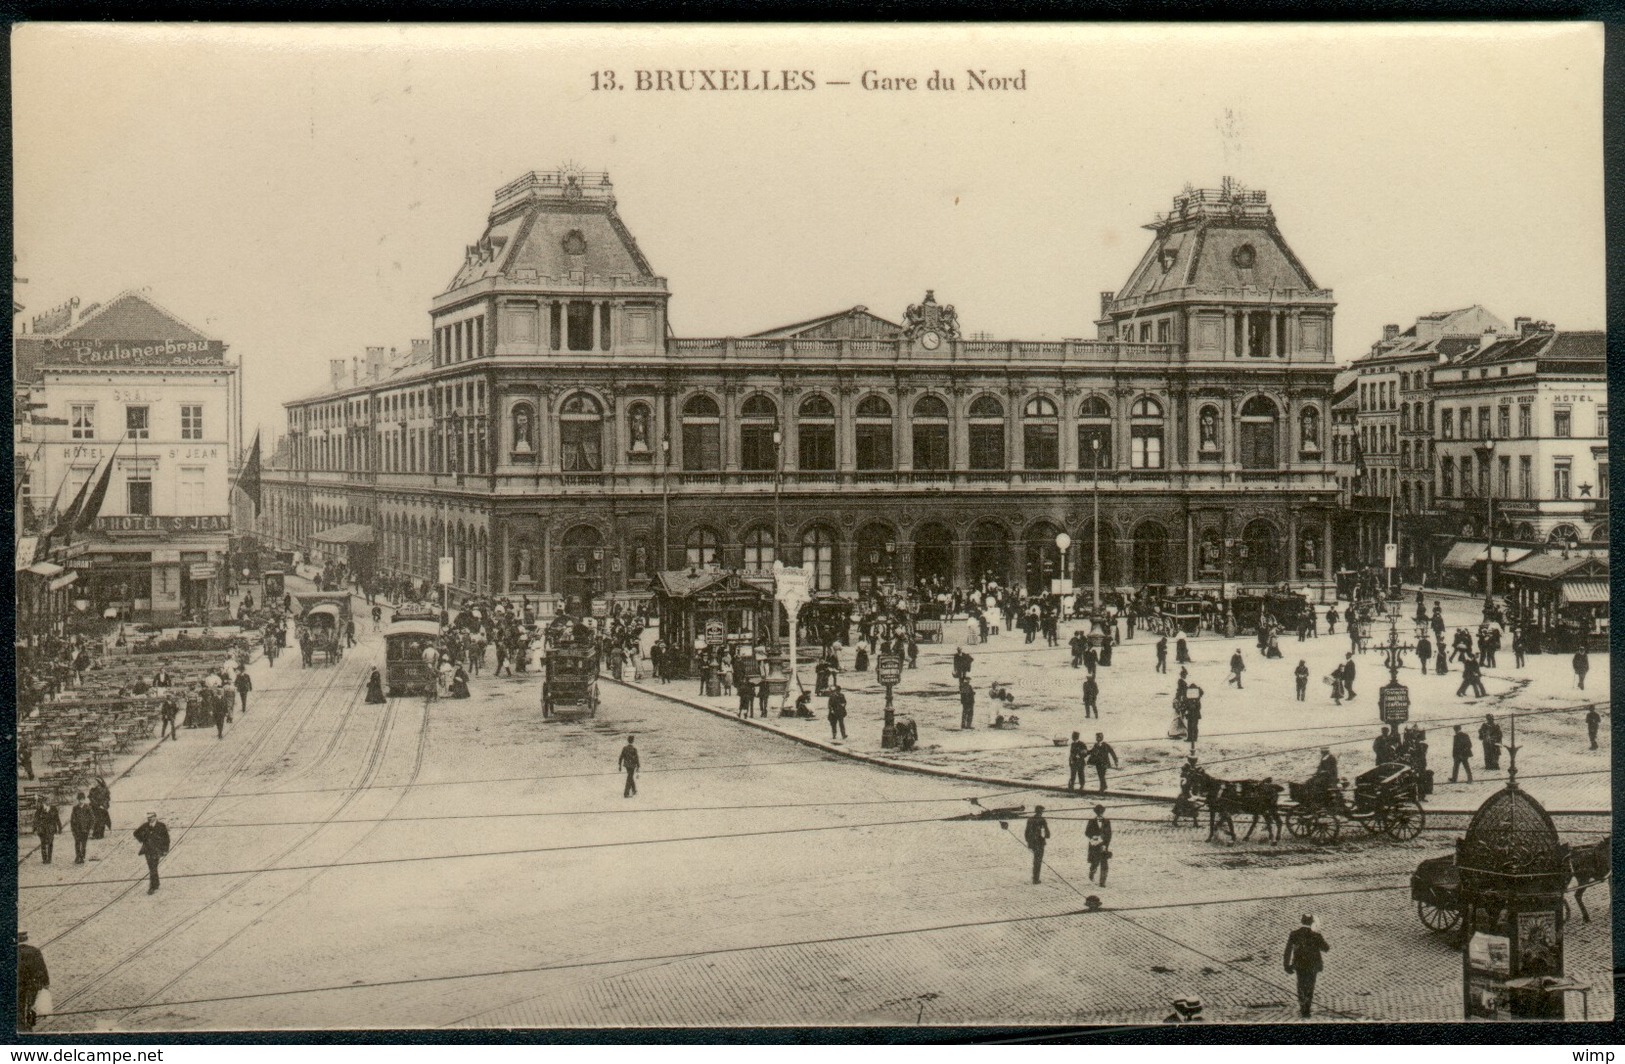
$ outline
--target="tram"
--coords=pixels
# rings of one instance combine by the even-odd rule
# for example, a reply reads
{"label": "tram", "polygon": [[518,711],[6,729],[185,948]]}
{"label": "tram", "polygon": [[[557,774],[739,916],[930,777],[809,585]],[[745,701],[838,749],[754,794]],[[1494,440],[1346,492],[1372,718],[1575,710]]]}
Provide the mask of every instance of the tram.
{"label": "tram", "polygon": [[403,619],[392,622],[384,632],[386,666],[385,677],[389,695],[393,697],[417,695],[431,695],[437,693],[437,655],[432,653],[426,656],[425,651],[434,651],[440,632],[438,622],[424,619]]}

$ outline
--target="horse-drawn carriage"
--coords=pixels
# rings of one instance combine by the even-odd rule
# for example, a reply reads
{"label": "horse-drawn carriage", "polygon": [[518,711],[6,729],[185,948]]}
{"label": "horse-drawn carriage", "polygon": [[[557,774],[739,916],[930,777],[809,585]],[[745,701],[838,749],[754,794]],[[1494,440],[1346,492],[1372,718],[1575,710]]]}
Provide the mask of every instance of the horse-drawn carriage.
{"label": "horse-drawn carriage", "polygon": [[[1456,929],[1462,920],[1459,872],[1454,853],[1421,861],[1411,876],[1411,900],[1415,901],[1418,920],[1430,930],[1445,932]],[[1611,836],[1605,836],[1593,843],[1565,847],[1570,880],[1584,923],[1591,921],[1582,896],[1588,887],[1606,882],[1611,873]],[[1569,907],[1565,897],[1565,913]]]}
{"label": "horse-drawn carriage", "polygon": [[344,645],[346,617],[337,604],[329,602],[323,602],[312,606],[305,612],[300,622],[310,646],[312,664],[319,653],[326,664],[334,664],[341,659]]}
{"label": "horse-drawn carriage", "polygon": [[1222,829],[1235,839],[1233,817],[1239,814],[1253,817],[1245,838],[1250,838],[1261,821],[1271,842],[1278,841],[1283,826],[1290,835],[1323,845],[1339,839],[1343,820],[1357,823],[1372,834],[1382,833],[1402,842],[1418,836],[1426,820],[1420,805],[1421,786],[1410,765],[1383,764],[1356,779],[1352,804],[1345,795],[1343,781],[1315,777],[1304,783],[1289,783],[1286,789],[1288,801],[1281,801],[1282,787],[1271,779],[1234,781],[1218,779],[1197,766],[1187,772],[1180,803],[1176,803],[1174,819],[1189,818],[1195,821],[1197,811],[1204,806],[1208,810],[1210,840]]}
{"label": "horse-drawn carriage", "polygon": [[598,684],[599,658],[597,649],[590,642],[577,645],[562,645],[550,649],[546,658],[546,671],[541,697],[544,718],[595,716],[599,700]]}
{"label": "horse-drawn carriage", "polygon": [[1154,634],[1172,637],[1180,635],[1194,636],[1199,633],[1206,603],[1197,599],[1169,599],[1159,603]]}

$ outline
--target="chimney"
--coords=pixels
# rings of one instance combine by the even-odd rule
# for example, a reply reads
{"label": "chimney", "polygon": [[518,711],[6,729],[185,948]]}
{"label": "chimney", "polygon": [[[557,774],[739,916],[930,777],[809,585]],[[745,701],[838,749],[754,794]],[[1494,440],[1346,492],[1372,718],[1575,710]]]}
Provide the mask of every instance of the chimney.
{"label": "chimney", "polygon": [[1498,332],[1493,328],[1487,328],[1480,338],[1479,350],[1483,350],[1491,346],[1500,338]]}
{"label": "chimney", "polygon": [[411,358],[413,362],[427,360],[430,356],[431,341],[427,339],[413,339],[411,342]]}
{"label": "chimney", "polygon": [[1514,320],[1514,331],[1518,336],[1523,337],[1530,335],[1530,327],[1532,324],[1532,319],[1528,317],[1516,317]]}
{"label": "chimney", "polygon": [[1111,304],[1115,297],[1115,291],[1100,291],[1101,316],[1103,317],[1107,314]]}
{"label": "chimney", "polygon": [[1388,342],[1396,340],[1399,334],[1399,326],[1396,324],[1385,324],[1383,327],[1383,338],[1384,342]]}
{"label": "chimney", "polygon": [[332,390],[341,390],[344,386],[346,367],[346,359],[330,359],[330,386]]}
{"label": "chimney", "polygon": [[384,346],[366,346],[365,351],[365,362],[368,380],[376,381],[381,378],[385,364]]}

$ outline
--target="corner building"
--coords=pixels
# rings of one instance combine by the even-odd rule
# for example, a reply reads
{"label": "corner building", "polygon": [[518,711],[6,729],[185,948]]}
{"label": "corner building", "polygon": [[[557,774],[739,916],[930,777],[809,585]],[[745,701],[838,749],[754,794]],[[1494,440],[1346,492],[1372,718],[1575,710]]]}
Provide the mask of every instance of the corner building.
{"label": "corner building", "polygon": [[[647,593],[657,570],[711,566],[764,571],[778,558],[810,568],[819,593],[852,595],[879,583],[937,578],[959,586],[990,578],[1040,591],[1066,568],[1082,587],[1093,577],[1092,514],[1098,491],[1101,585],[1326,583],[1337,490],[1329,453],[1333,304],[1286,245],[1262,191],[1188,189],[1148,227],[1155,238],[1121,292],[1103,292],[1093,341],[965,340],[957,311],[928,293],[896,321],[861,306],[747,336],[679,339],[667,334],[668,289],[620,218],[607,174],[530,173],[499,190],[485,229],[432,309],[432,357],[390,373],[338,374],[330,391],[292,403],[279,465],[266,473],[265,535],[286,548],[311,550],[320,531],[347,521],[374,525],[378,571],[432,582],[438,555],[453,557],[457,592],[519,594],[578,609]],[[1064,559],[1054,541],[1065,530],[1074,542]]]}

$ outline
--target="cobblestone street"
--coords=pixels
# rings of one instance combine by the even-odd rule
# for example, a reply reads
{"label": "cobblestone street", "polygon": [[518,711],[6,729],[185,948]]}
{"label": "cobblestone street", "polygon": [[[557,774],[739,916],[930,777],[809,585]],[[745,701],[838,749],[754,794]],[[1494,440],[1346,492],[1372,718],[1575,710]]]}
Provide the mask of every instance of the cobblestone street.
{"label": "cobblestone street", "polygon": [[[1019,824],[957,819],[1000,787],[886,770],[815,749],[608,681],[596,720],[542,723],[535,675],[476,679],[470,701],[362,703],[362,681],[382,646],[367,632],[336,668],[254,665],[257,703],[220,741],[198,731],[161,746],[113,786],[115,829],[84,866],[23,860],[20,921],[50,957],[59,1013],[41,1031],[242,1029],[247,1028],[703,1024],[1144,1023],[1160,1021],[1173,997],[1200,993],[1211,1021],[1281,1022],[1297,1011],[1279,954],[1301,911],[1316,913],[1333,948],[1317,999],[1317,1019],[1438,1021],[1460,1017],[1460,953],[1418,922],[1407,880],[1418,861],[1447,851],[1466,819],[1439,815],[1409,844],[1349,833],[1335,846],[1205,843],[1205,831],[1170,826],[1165,803],[1108,799],[1117,832],[1109,886],[1088,882],[1082,833],[1089,803],[1043,794],[1006,795],[1000,802],[1048,803],[1053,833],[1043,885],[1032,886]],[[1594,922],[1568,924],[1567,971],[1592,985],[1591,1016],[1612,1015],[1609,901],[1602,889],[1587,897]],[[128,828],[150,807],[167,819],[176,842],[160,892],[150,897]],[[630,731],[644,754],[638,796],[623,799],[614,756]],[[1601,817],[1560,817],[1575,840],[1608,830]],[[1089,894],[1102,898],[1102,912],[1083,912]]]}

